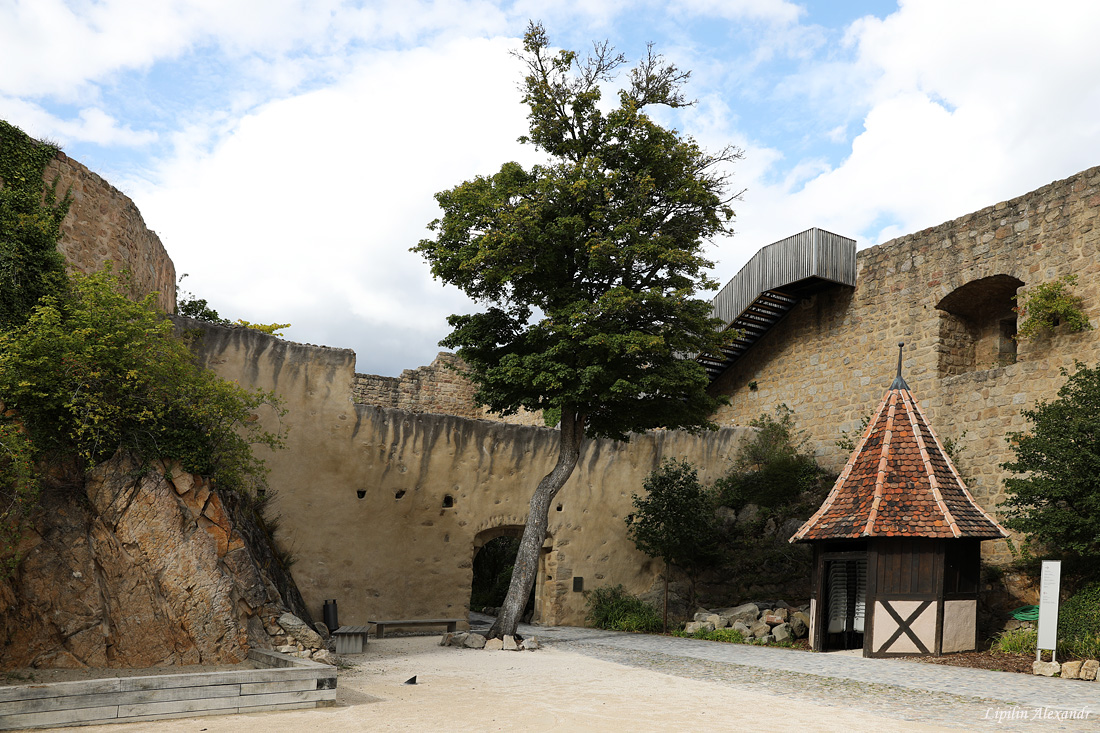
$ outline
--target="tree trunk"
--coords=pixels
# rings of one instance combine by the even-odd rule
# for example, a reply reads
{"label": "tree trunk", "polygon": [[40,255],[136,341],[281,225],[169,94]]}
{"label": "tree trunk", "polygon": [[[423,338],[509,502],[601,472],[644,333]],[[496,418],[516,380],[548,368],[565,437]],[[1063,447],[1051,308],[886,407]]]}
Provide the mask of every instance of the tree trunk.
{"label": "tree trunk", "polygon": [[579,458],[581,445],[584,435],[585,416],[563,406],[560,425],[560,441],[559,454],[556,465],[540,482],[530,501],[528,515],[517,554],[508,591],[496,620],[488,632],[489,638],[500,638],[506,635],[514,635],[535,583],[540,551],[547,532],[549,508],[553,499],[571,475]]}

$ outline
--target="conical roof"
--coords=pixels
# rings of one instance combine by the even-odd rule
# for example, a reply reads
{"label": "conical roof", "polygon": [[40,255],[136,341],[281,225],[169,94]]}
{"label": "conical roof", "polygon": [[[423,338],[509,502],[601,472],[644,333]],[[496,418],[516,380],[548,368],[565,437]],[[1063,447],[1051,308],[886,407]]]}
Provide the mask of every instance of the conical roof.
{"label": "conical roof", "polygon": [[819,510],[790,538],[790,542],[891,536],[896,537],[960,538],[994,539],[1008,536],[1006,531],[978,505],[968,491],[901,375],[899,369],[860,442]]}

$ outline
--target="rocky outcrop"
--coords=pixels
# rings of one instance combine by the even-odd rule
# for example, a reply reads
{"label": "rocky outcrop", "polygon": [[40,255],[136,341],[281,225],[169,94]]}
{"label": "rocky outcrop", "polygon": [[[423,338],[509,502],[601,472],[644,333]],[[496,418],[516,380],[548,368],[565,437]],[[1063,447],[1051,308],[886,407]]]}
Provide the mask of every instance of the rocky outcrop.
{"label": "rocky outcrop", "polygon": [[220,495],[205,480],[172,467],[144,470],[130,457],[119,455],[92,470],[81,483],[44,492],[41,511],[22,546],[24,558],[13,577],[0,584],[0,668],[41,667],[144,667],[176,664],[235,663],[244,660],[250,647],[272,648],[275,643],[264,622],[281,618],[289,609],[275,583],[262,568],[270,548],[255,545],[256,534],[231,517]]}

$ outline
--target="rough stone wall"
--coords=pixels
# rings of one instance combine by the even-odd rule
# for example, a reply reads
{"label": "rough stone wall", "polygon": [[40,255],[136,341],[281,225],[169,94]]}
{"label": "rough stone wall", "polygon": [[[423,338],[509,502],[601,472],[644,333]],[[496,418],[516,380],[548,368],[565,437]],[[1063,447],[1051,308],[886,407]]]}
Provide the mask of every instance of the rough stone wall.
{"label": "rough stone wall", "polygon": [[474,419],[487,419],[520,425],[543,426],[542,412],[532,413],[524,410],[514,415],[504,416],[497,415],[476,404],[474,397],[477,388],[455,369],[463,364],[455,354],[441,351],[430,365],[402,371],[401,377],[392,377],[355,373],[353,383],[354,399],[356,403],[399,409],[417,413],[441,414]]}
{"label": "rough stone wall", "polygon": [[[802,302],[714,384],[713,390],[731,396],[731,403],[718,412],[717,421],[724,425],[747,424],[749,420],[783,402],[793,409],[798,426],[806,431],[823,465],[838,472],[848,455],[835,445],[841,430],[856,431],[861,417],[874,411],[895,373],[898,341],[905,342],[904,375],[939,437],[960,441],[962,452],[957,465],[979,502],[991,510],[1004,498],[1002,463],[1011,458],[1005,433],[1026,427],[1020,411],[1055,396],[1064,379],[1058,369],[1072,368],[1075,359],[1094,364],[1100,361],[1100,330],[1066,333],[1019,342],[1014,362],[993,343],[998,304],[983,304],[981,286],[962,300],[974,304],[975,316],[969,320],[935,308],[944,298],[966,284],[996,276],[1016,277],[1026,288],[1070,273],[1080,276],[1077,292],[1094,327],[1100,324],[1100,168],[1094,168],[1019,197],[857,253],[857,288],[834,287]],[[989,557],[1006,558],[1006,543],[983,543]]]}
{"label": "rough stone wall", "polygon": [[235,663],[245,659],[250,646],[273,647],[264,625],[288,610],[274,580],[263,568],[270,550],[257,544],[242,517],[235,517],[216,491],[200,477],[183,472],[176,466],[145,472],[123,455],[93,469],[84,483],[45,490],[41,508],[20,547],[25,556],[12,578],[0,581],[0,669],[24,668],[143,667],[178,664]]}
{"label": "rough stone wall", "polygon": [[[268,456],[274,508],[282,520],[278,538],[298,557],[292,573],[310,609],[317,616],[325,599],[337,598],[341,623],[358,625],[377,618],[464,617],[468,608],[474,552],[486,541],[523,525],[532,490],[557,457],[557,430],[357,404],[352,401],[354,352],[288,343],[258,332],[177,319],[183,327],[202,329],[200,357],[225,378],[275,391],[284,397],[288,411],[281,423],[289,429],[288,449]],[[572,478],[560,492],[551,511],[549,532],[536,587],[536,615],[546,623],[584,624],[584,594],[573,591],[573,578],[583,578],[583,588],[621,583],[636,594],[650,589],[662,565],[640,554],[626,536],[624,518],[645,476],[665,457],[683,457],[702,466],[701,478],[714,480],[725,468],[747,430],[728,429],[699,436],[670,431],[647,433],[627,443],[589,440]]]}
{"label": "rough stone wall", "polygon": [[70,189],[73,199],[70,209],[62,225],[62,237],[57,246],[73,270],[85,273],[99,271],[107,261],[113,261],[115,270],[129,269],[132,275],[130,294],[135,300],[153,292],[158,293],[158,305],[165,312],[174,314],[176,305],[175,286],[176,278],[174,265],[157,235],[147,228],[139,211],[132,201],[102,178],[62,152],[46,168],[44,179],[49,183],[58,178],[58,197]]}

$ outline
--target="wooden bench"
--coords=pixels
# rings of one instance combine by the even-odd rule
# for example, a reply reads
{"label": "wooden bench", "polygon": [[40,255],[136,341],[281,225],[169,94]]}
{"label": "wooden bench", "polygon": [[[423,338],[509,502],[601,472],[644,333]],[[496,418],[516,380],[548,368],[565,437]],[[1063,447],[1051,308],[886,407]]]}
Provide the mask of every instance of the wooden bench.
{"label": "wooden bench", "polygon": [[372,620],[368,622],[375,625],[375,630],[376,638],[380,639],[384,637],[385,626],[433,626],[446,625],[446,631],[451,632],[455,631],[458,623],[465,621],[462,619],[450,618],[452,619],[429,619],[407,620]]}
{"label": "wooden bench", "polygon": [[364,645],[366,641],[368,632],[368,626],[342,626],[332,633],[335,640],[336,650],[336,654],[355,654],[362,653]]}

